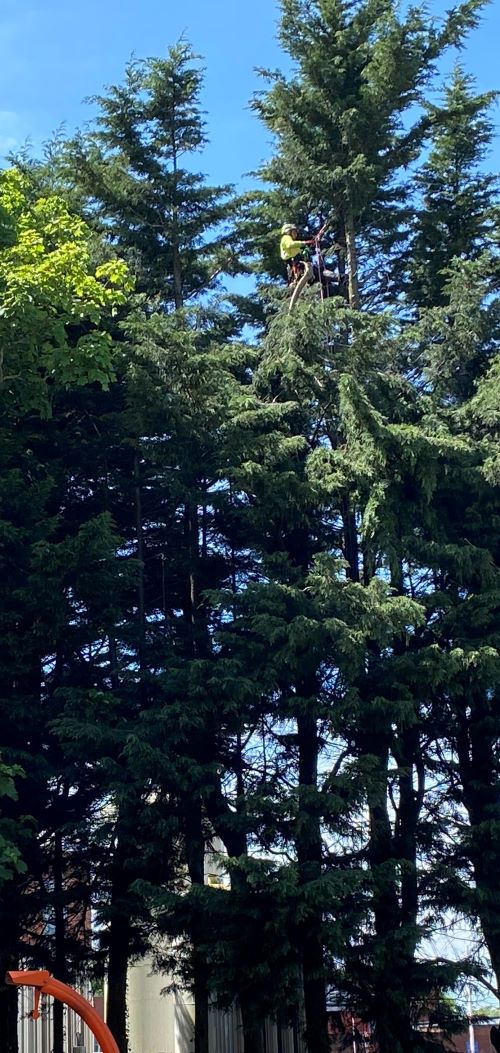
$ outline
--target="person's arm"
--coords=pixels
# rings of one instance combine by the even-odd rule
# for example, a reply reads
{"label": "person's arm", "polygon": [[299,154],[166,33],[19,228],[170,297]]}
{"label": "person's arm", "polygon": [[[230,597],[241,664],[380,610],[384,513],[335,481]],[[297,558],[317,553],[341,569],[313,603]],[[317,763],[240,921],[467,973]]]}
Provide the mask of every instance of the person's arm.
{"label": "person's arm", "polygon": [[295,240],[289,235],[284,235],[281,240],[281,257],[285,260],[293,258],[294,256],[298,254],[303,246],[313,244],[312,240]]}
{"label": "person's arm", "polygon": [[302,243],[293,239],[290,234],[284,234],[281,240],[280,247],[281,258],[285,260],[293,258],[302,248]]}
{"label": "person's arm", "polygon": [[304,245],[311,245],[315,243],[312,241],[295,241],[291,234],[283,234],[280,244],[281,260],[292,260],[300,251]]}

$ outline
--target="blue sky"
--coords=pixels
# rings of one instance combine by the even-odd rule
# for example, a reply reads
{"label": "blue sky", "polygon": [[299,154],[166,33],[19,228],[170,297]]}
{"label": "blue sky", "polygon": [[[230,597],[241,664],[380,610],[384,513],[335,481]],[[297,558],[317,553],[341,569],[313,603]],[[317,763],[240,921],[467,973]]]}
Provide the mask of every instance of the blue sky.
{"label": "blue sky", "polygon": [[[211,143],[199,165],[213,182],[239,182],[241,175],[256,166],[270,154],[269,136],[248,108],[248,100],[260,83],[254,67],[284,65],[276,37],[279,9],[273,0],[157,0],[52,0],[0,0],[0,157],[30,137],[36,150],[62,122],[69,131],[91,118],[93,110],[82,102],[85,97],[100,92],[106,83],[120,83],[126,62],[134,52],[137,58],[165,54],[166,47],[184,35],[204,58],[207,71],[203,98]],[[473,34],[461,59],[467,70],[476,76],[479,90],[498,87],[498,42],[500,38],[500,5],[495,3],[485,9],[480,29]],[[432,0],[431,12],[451,6],[451,0]],[[500,168],[500,144],[498,138],[491,168]]]}

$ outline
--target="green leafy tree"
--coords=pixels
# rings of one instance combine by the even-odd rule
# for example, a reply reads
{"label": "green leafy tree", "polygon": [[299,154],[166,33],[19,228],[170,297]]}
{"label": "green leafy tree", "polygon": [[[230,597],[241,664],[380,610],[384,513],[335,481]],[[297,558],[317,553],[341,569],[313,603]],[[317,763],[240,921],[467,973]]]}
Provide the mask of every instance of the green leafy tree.
{"label": "green leafy tree", "polygon": [[[332,245],[349,266],[349,305],[305,299],[291,318],[276,314],[251,350],[238,343],[241,317],[205,294],[216,269],[231,266],[219,240],[227,212],[226,188],[209,188],[190,166],[205,137],[198,103],[202,76],[189,46],[171,48],[167,59],[129,65],[124,83],[99,99],[98,128],[55,151],[52,174],[37,166],[2,176],[0,272],[7,309],[0,322],[5,359],[0,454],[5,595],[0,612],[5,647],[0,664],[3,762],[26,772],[3,810],[25,875],[11,866],[2,883],[2,968],[13,962],[40,911],[56,928],[33,945],[33,961],[62,969],[107,963],[109,1024],[126,1053],[126,980],[129,961],[151,949],[158,932],[184,939],[180,974],[196,995],[195,1053],[207,1053],[209,997],[241,1006],[245,1053],[261,1053],[266,1016],[296,1024],[313,1053],[327,1052],[326,985],[375,1024],[380,1053],[408,1053],[425,1047],[417,1016],[470,965],[428,959],[422,942],[445,907],[480,919],[494,965],[498,962],[497,855],[491,843],[498,826],[498,555],[494,485],[498,483],[498,320],[492,252],[493,183],[475,176],[489,135],[485,96],[474,97],[458,72],[442,106],[412,120],[442,52],[476,22],[477,4],[464,4],[450,12],[439,29],[418,9],[400,17],[392,4],[282,1],[281,38],[296,66],[289,81],[277,74],[256,107],[278,139],[253,252],[269,275],[278,269],[268,239],[285,205],[310,230],[317,215],[332,216]],[[369,311],[370,297],[389,293],[372,266],[391,268],[402,243],[414,253],[391,289],[399,297],[389,312]],[[100,953],[72,939],[69,912],[93,904],[102,923]],[[205,886],[205,847],[216,834],[227,850],[228,891]],[[9,1053],[17,1053],[12,995],[0,992],[0,1020]],[[419,188],[425,197],[412,242],[402,201]],[[411,185],[402,175],[432,132],[434,145],[423,169]],[[113,253],[127,257],[140,294],[131,313],[127,273]],[[472,115],[473,142],[465,143],[466,115]],[[246,308],[262,319],[268,301]],[[18,340],[23,369],[11,361]],[[399,319],[416,309],[414,325]]]}
{"label": "green leafy tree", "polygon": [[[0,675],[3,756],[7,765],[22,768],[27,775],[17,784],[17,795],[6,802],[5,819],[18,834],[19,867],[4,881],[2,899],[2,972],[16,961],[30,939],[34,955],[39,922],[45,908],[54,910],[54,900],[42,890],[53,870],[54,826],[50,817],[53,780],[64,765],[48,728],[46,678],[53,658],[57,669],[57,642],[66,614],[71,622],[75,612],[68,597],[73,584],[66,580],[56,601],[51,591],[48,567],[42,566],[40,554],[53,555],[60,543],[56,493],[66,482],[50,441],[60,428],[49,420],[64,393],[93,383],[105,388],[114,372],[115,344],[105,327],[117,306],[123,303],[130,284],[125,265],[115,260],[99,268],[93,263],[92,234],[83,221],[70,213],[61,197],[39,194],[30,178],[13,170],[2,173],[0,187],[6,234],[0,251],[2,383],[0,393],[0,428],[2,436],[1,547],[3,593],[0,617],[4,642]],[[15,991],[1,991],[0,1012],[9,1052],[17,1050]],[[68,576],[79,561],[78,547],[65,539]]]}
{"label": "green leafy tree", "polygon": [[69,212],[63,200],[55,196],[40,197],[32,195],[29,181],[15,169],[2,173],[0,186],[1,204],[9,223],[9,238],[0,250],[0,285],[2,300],[2,312],[0,320],[0,346],[1,382],[10,402],[17,401],[23,412],[33,408],[49,412],[52,387],[96,382],[108,384],[113,371],[113,342],[101,323],[106,312],[111,312],[123,301],[129,281],[124,262],[111,260],[96,267],[92,263],[91,232],[81,219]]}

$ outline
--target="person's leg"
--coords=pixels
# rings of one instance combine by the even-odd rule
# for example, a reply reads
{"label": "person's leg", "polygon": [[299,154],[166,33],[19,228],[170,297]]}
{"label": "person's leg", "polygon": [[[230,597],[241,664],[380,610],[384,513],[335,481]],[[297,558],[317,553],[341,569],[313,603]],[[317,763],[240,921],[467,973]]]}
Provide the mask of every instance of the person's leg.
{"label": "person's leg", "polygon": [[294,288],[290,302],[289,308],[289,312],[292,311],[306,285],[314,278],[312,263],[304,261],[304,272]]}

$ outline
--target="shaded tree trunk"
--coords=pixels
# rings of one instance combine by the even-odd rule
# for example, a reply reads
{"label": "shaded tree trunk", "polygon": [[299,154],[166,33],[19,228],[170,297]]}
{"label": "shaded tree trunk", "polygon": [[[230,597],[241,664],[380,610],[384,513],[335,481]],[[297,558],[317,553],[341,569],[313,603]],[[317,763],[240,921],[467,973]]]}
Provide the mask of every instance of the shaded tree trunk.
{"label": "shaded tree trunk", "polygon": [[17,988],[5,984],[4,980],[6,972],[11,969],[15,969],[19,967],[18,959],[7,948],[10,941],[8,933],[8,923],[3,922],[1,938],[2,944],[5,949],[0,954],[0,1032],[1,1040],[0,1047],[3,1053],[18,1053],[18,993]]}
{"label": "shaded tree trunk", "polygon": [[239,1001],[244,1042],[244,1053],[265,1053],[264,1032],[264,1025],[260,1017],[256,1016],[255,1003],[251,1000],[247,1000],[244,995],[240,995]]}
{"label": "shaded tree trunk", "polygon": [[124,872],[124,863],[123,854],[118,843],[114,862],[111,894],[109,936],[109,949],[107,978],[106,1021],[116,1041],[121,1053],[128,1053],[126,992],[127,994],[127,975],[130,950],[131,930],[130,920],[125,898],[129,887]]}
{"label": "shaded tree trunk", "polygon": [[358,267],[354,220],[352,202],[349,200],[344,212],[345,234],[348,274],[349,306],[354,310],[359,310],[360,306],[360,300],[358,278]]}
{"label": "shaded tree trunk", "polygon": [[488,699],[477,693],[471,694],[469,698],[464,698],[460,710],[456,712],[457,733],[456,740],[463,799],[469,818],[470,827],[466,850],[472,865],[477,892],[477,912],[490,957],[500,998],[500,916],[498,895],[500,867],[500,855],[495,830],[500,820],[500,803],[498,779],[498,746],[495,734],[497,699]]}
{"label": "shaded tree trunk", "polygon": [[[297,732],[299,755],[299,809],[296,845],[300,885],[305,886],[320,879],[322,871],[322,843],[317,786],[319,742],[315,715],[304,713],[297,718]],[[299,928],[299,938],[303,976],[305,1035],[308,1050],[312,1053],[327,1053],[329,1047],[327,1031],[326,1004],[326,981],[324,963],[322,908],[320,904],[317,908],[310,908]],[[302,699],[317,697],[318,687],[315,677],[298,684],[298,690]]]}
{"label": "shaded tree trunk", "polygon": [[[390,734],[373,732],[363,745],[364,753],[376,758],[372,784],[369,790],[369,809],[370,831],[369,856],[371,879],[373,891],[373,909],[375,936],[373,951],[373,1013],[375,1021],[377,1042],[380,1053],[415,1053],[416,1046],[411,1021],[412,972],[415,943],[413,925],[416,920],[416,857],[414,843],[414,825],[410,828],[402,827],[410,817],[410,786],[406,776],[402,776],[402,787],[405,800],[401,817],[401,843],[397,848],[391,826],[388,804],[389,754]],[[398,891],[396,868],[403,853],[408,857],[408,873],[404,878],[401,900]],[[402,930],[403,922],[411,927],[410,940],[408,930]],[[405,918],[402,912],[403,891],[405,902]]]}
{"label": "shaded tree trunk", "polygon": [[[65,948],[66,941],[65,936],[65,923],[63,899],[64,895],[64,874],[62,836],[60,831],[56,831],[54,837],[54,860],[53,864],[54,884],[54,938],[55,942],[54,965],[54,974],[57,979],[63,982],[67,981],[67,974]],[[56,998],[53,1002],[53,1053],[65,1053],[64,1036],[64,1004]]]}
{"label": "shaded tree trunk", "polygon": [[[209,1023],[209,997],[207,967],[202,949],[204,921],[196,908],[190,933],[193,947],[193,987],[195,1007],[195,1030],[194,1053],[208,1053]],[[187,801],[185,806],[186,820],[186,844],[188,873],[193,886],[204,886],[205,841],[203,832],[201,799]]]}
{"label": "shaded tree trunk", "polygon": [[134,492],[138,570],[137,587],[138,609],[138,639],[137,654],[140,669],[142,670],[144,663],[145,623],[145,597],[144,574],[144,544],[140,468],[139,456],[137,451],[134,455],[133,469],[134,477]]}
{"label": "shaded tree trunk", "polygon": [[[178,174],[177,145],[175,131],[173,131],[171,138],[172,160],[173,187],[172,232],[173,285],[174,299],[175,310],[180,310],[183,305],[182,272],[182,267],[179,246],[178,200]],[[175,115],[172,110],[172,123],[175,124]]]}
{"label": "shaded tree trunk", "polygon": [[342,510],[344,545],[344,557],[349,566],[347,571],[350,581],[359,582],[360,578],[359,569],[359,552],[356,516],[354,511],[351,506],[349,496],[342,497]]}

